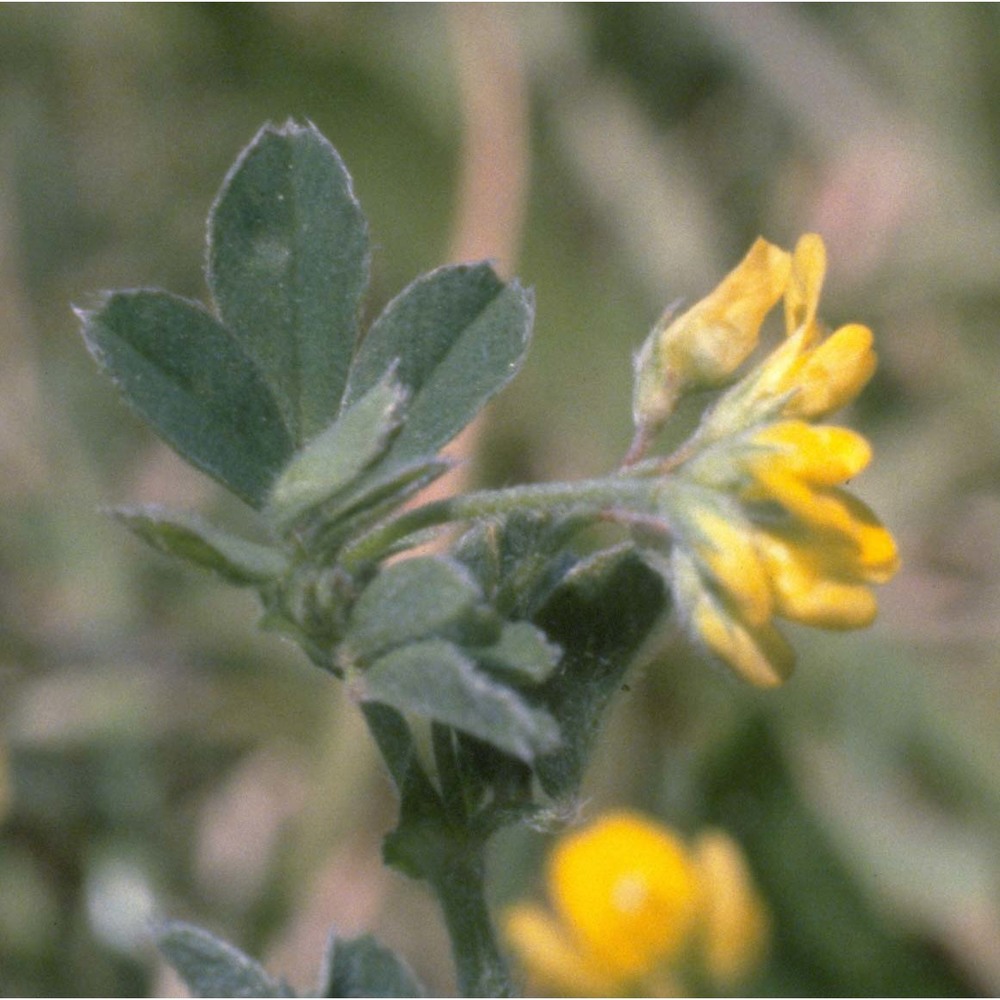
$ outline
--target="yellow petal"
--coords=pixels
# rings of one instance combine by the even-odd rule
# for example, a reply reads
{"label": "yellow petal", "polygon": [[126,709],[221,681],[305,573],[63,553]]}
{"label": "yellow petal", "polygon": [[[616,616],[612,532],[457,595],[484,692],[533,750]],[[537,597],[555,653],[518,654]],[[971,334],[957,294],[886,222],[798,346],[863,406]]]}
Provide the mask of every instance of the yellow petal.
{"label": "yellow petal", "polygon": [[801,365],[802,356],[808,352],[807,329],[803,328],[787,338],[750,372],[724,393],[716,403],[706,414],[698,433],[700,439],[709,442],[735,435],[769,417],[777,415],[775,404],[777,400],[794,392],[794,374]]}
{"label": "yellow petal", "polygon": [[729,596],[739,609],[739,614],[753,624],[761,624],[770,618],[773,608],[770,584],[756,549],[753,535],[746,523],[735,523],[706,509],[692,511],[691,517],[703,539],[703,544],[698,546],[697,556],[705,565],[718,586]]}
{"label": "yellow petal", "polygon": [[777,630],[770,624],[752,627],[728,614],[719,603],[705,595],[696,604],[691,613],[691,620],[705,644],[731,668],[750,683],[763,688],[775,687],[784,682],[792,674],[795,659],[793,650]]}
{"label": "yellow petal", "polygon": [[786,593],[779,605],[779,615],[813,627],[844,630],[864,628],[872,624],[877,614],[877,601],[870,589],[863,585],[844,583],[834,580],[818,578],[805,585],[805,580],[798,584],[787,586]]}
{"label": "yellow petal", "polygon": [[847,545],[836,536],[802,533],[801,544],[775,532],[761,531],[758,537],[758,546],[777,594],[777,614],[816,627],[846,629],[866,627],[874,620],[877,610],[876,598],[855,572],[859,568],[851,557],[853,546]]}
{"label": "yellow petal", "polygon": [[826,271],[826,253],[822,239],[816,234],[804,234],[799,240],[794,251],[785,299],[786,330],[789,335],[802,328],[811,328],[814,324],[820,295]]}
{"label": "yellow petal", "polygon": [[870,583],[885,583],[898,571],[900,564],[898,549],[894,537],[880,522],[872,510],[859,499],[846,493],[843,497],[843,504],[850,514],[852,521],[851,536],[856,547],[856,554],[859,577]]}
{"label": "yellow petal", "polygon": [[716,385],[728,378],[756,346],[760,328],[766,315],[785,291],[791,262],[789,253],[759,237],[742,261],[710,294],[668,325],[658,337],[658,357],[660,368],[678,373],[679,381],[685,384],[704,386]]}
{"label": "yellow petal", "polygon": [[856,540],[859,532],[859,526],[852,513],[852,499],[846,491],[834,488],[815,488],[800,477],[780,469],[766,469],[755,472],[757,487],[747,492],[748,498],[754,500],[773,500],[782,506],[788,513],[804,522],[813,530],[824,530],[837,533],[849,539]]}
{"label": "yellow petal", "polygon": [[671,308],[662,316],[636,356],[632,412],[642,441],[666,421],[680,397],[690,390],[721,385],[743,363],[756,346],[763,320],[785,291],[791,264],[791,254],[759,237],[743,259],[712,292],[676,319]]}
{"label": "yellow petal", "polygon": [[584,947],[623,979],[640,979],[683,949],[696,914],[699,887],[684,845],[668,831],[634,814],[624,812],[611,815],[561,841],[550,861],[550,894],[560,916]]}
{"label": "yellow petal", "polygon": [[869,328],[856,324],[851,324],[841,328],[800,359],[794,370],[787,372],[783,380],[785,391],[795,390],[783,412],[788,416],[819,418],[838,410],[856,397],[874,373],[877,363],[876,356],[872,348],[873,336]]}
{"label": "yellow petal", "polygon": [[753,377],[754,383],[751,396],[755,400],[761,398],[771,398],[785,394],[796,387],[795,374],[801,366],[803,357],[809,355],[807,329],[803,327],[790,335],[773,350],[761,363],[758,370]]}
{"label": "yellow petal", "polygon": [[702,934],[703,963],[710,977],[721,986],[731,988],[755,970],[761,963],[766,953],[770,934],[770,918],[757,892],[740,848],[729,836],[721,831],[707,831],[698,837],[692,848],[701,876],[703,891],[703,911]]}
{"label": "yellow petal", "polygon": [[747,461],[756,475],[759,470],[777,475],[794,475],[811,484],[832,486],[845,482],[865,468],[871,460],[871,448],[864,437],[847,428],[826,425],[815,426],[799,420],[786,420],[766,426],[751,438],[752,443],[762,449],[750,455]]}

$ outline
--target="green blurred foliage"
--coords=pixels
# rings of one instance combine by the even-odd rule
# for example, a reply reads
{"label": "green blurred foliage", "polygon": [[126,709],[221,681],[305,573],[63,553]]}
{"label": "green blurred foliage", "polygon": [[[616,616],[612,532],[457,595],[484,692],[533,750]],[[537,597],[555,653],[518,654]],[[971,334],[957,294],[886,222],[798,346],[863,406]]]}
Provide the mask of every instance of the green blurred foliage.
{"label": "green blurred foliage", "polygon": [[[630,356],[667,302],[704,295],[759,233],[786,246],[808,228],[823,233],[832,263],[822,309],[830,322],[863,321],[875,329],[882,367],[851,419],[873,440],[877,460],[856,486],[899,537],[906,568],[884,592],[879,625],[857,636],[796,633],[800,670],[785,690],[757,695],[708,668],[673,631],[618,697],[588,780],[586,813],[629,802],[689,829],[723,823],[743,841],[776,914],[775,953],[758,989],[777,994],[995,994],[1000,987],[1000,657],[1000,422],[995,408],[1000,290],[1000,78],[995,57],[1000,15],[995,5],[486,5],[475,16],[461,5],[5,5],[0,11],[0,456],[4,470],[0,508],[0,993],[126,995],[177,991],[150,949],[147,920],[158,915],[198,920],[220,931],[300,988],[309,988],[330,924],[349,936],[372,930],[403,952],[432,989],[452,988],[444,933],[423,891],[381,868],[378,846],[395,808],[355,710],[337,687],[273,637],[255,633],[253,601],[147,551],[100,511],[103,504],[158,502],[239,521],[245,514],[156,441],[93,370],[69,308],[103,287],[158,286],[203,299],[203,219],[228,165],[265,120],[311,119],[342,153],[371,224],[375,251],[372,313],[406,282],[454,254],[468,152],[466,107],[489,116],[491,95],[522,105],[523,148],[495,134],[493,191],[515,182],[498,165],[515,162],[529,177],[523,218],[482,233],[537,296],[536,342],[523,374],[491,408],[470,473],[479,484],[594,474],[615,466],[629,443]],[[496,898],[502,903],[535,890],[543,837],[517,829],[497,846]]]}

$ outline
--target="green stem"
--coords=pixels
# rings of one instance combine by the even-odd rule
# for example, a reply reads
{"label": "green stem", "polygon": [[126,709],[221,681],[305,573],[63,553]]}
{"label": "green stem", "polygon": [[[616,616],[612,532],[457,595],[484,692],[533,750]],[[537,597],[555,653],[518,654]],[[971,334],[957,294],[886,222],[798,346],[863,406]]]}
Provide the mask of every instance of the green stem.
{"label": "green stem", "polygon": [[655,494],[662,484],[643,475],[638,467],[622,474],[596,479],[512,487],[508,489],[483,491],[442,499],[408,511],[377,526],[344,549],[339,562],[349,568],[380,557],[393,544],[419,531],[453,522],[500,516],[518,512],[599,513],[607,509],[624,508],[647,514],[655,512]]}
{"label": "green stem", "polygon": [[476,843],[442,868],[440,876],[432,881],[432,886],[440,902],[451,941],[456,965],[459,995],[467,997],[508,997],[514,995],[507,964],[499,949],[485,899],[483,845]]}
{"label": "green stem", "polygon": [[447,793],[445,801],[433,787],[418,760],[416,745],[405,719],[393,709],[374,704],[363,705],[366,720],[401,795],[399,827],[385,839],[386,860],[410,876],[427,880],[440,903],[453,949],[460,995],[471,997],[504,997],[513,995],[507,965],[497,943],[485,898],[484,869],[485,837],[470,829],[470,820],[455,798],[461,795],[460,778],[454,753],[453,734],[446,726],[436,727],[434,742]]}

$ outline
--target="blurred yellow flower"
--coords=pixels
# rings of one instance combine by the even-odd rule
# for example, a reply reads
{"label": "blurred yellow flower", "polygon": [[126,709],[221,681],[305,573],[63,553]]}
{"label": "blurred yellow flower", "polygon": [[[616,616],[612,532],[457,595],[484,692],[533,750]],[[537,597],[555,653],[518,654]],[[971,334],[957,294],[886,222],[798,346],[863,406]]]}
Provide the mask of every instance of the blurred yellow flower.
{"label": "blurred yellow flower", "polygon": [[[682,486],[664,490],[664,505],[675,547],[671,567],[675,595],[682,614],[708,648],[753,684],[770,687],[785,680],[794,666],[794,654],[772,622],[776,615],[818,627],[848,629],[870,625],[878,608],[870,586],[887,582],[900,566],[896,543],[869,508],[845,490],[846,483],[869,464],[872,449],[862,436],[846,428],[812,423],[851,401],[871,378],[876,362],[870,330],[852,323],[825,337],[817,312],[826,266],[825,249],[818,235],[803,235],[790,258],[783,285],[786,339],[710,408],[693,438],[664,466]],[[760,295],[753,293],[747,306],[759,328]]]}
{"label": "blurred yellow flower", "polygon": [[769,923],[737,844],[718,830],[701,835],[690,847],[669,829],[630,811],[609,814],[584,829],[567,834],[557,845],[548,864],[548,889],[553,911],[533,904],[516,906],[505,915],[506,936],[529,976],[531,989],[554,995],[618,996],[629,995],[684,995],[689,974],[727,989],[758,968],[766,950]]}

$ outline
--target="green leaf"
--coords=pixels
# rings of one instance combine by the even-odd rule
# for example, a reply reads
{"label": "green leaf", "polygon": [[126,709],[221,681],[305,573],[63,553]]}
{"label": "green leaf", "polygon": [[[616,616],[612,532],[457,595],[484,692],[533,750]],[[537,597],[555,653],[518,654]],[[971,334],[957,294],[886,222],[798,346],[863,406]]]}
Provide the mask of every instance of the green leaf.
{"label": "green leaf", "polygon": [[201,306],[165,292],[141,290],[111,293],[97,310],[79,311],[86,343],[101,367],[115,380],[128,402],[185,458],[223,483],[252,506],[261,506],[273,480],[292,454],[292,443],[274,398],[256,366],[239,342]]}
{"label": "green leaf", "polygon": [[489,647],[473,650],[478,661],[487,668],[513,675],[516,680],[539,683],[545,680],[558,665],[561,651],[558,647],[548,641],[544,633],[529,622],[519,621],[504,624],[498,641]]}
{"label": "green leaf", "polygon": [[344,644],[356,658],[368,660],[389,649],[417,640],[453,632],[471,619],[482,598],[479,587],[461,565],[442,557],[416,557],[391,564],[383,568],[360,596],[352,612]]}
{"label": "green leaf", "polygon": [[326,502],[351,485],[385,450],[401,422],[405,393],[390,376],[377,384],[341,416],[297,453],[274,485],[268,504],[269,511],[279,529],[285,530],[304,514]]}
{"label": "green leaf", "polygon": [[407,421],[392,449],[393,457],[402,460],[434,454],[466,425],[492,396],[507,384],[521,365],[529,342],[533,311],[531,296],[516,283],[505,285],[487,264],[444,267],[416,280],[391,302],[366,335],[352,366],[344,403],[354,403],[377,382],[394,362],[399,362],[395,374],[411,396]]}
{"label": "green leaf", "polygon": [[547,711],[531,706],[520,694],[490,677],[478,668],[473,660],[448,641],[432,639],[396,649],[378,660],[357,677],[356,689],[362,699],[390,706],[400,712],[443,723],[493,745],[528,763],[538,754],[552,751],[559,742],[559,731]]}
{"label": "green leaf", "polygon": [[275,980],[255,961],[234,947],[202,929],[184,922],[170,922],[160,928],[156,936],[157,945],[195,997],[291,997],[295,994],[284,984]]}
{"label": "green leaf", "polygon": [[391,950],[377,942],[370,934],[351,939],[339,938],[332,934],[327,946],[318,994],[322,997],[421,997],[426,994],[405,962]]}
{"label": "green leaf", "polygon": [[541,699],[557,721],[564,740],[559,748],[536,761],[536,772],[545,791],[554,798],[575,796],[607,706],[620,686],[636,652],[666,609],[666,594],[662,580],[630,546],[621,546],[587,557],[568,572],[535,619],[552,641],[558,642],[564,652],[558,669],[539,690]]}
{"label": "green leaf", "polygon": [[360,302],[368,282],[369,252],[366,222],[352,189],[350,176],[332,145],[311,125],[301,126],[290,121],[282,127],[264,126],[228,174],[210,214],[207,279],[220,315],[256,360],[272,388],[299,446],[327,426],[337,413],[358,335],[357,324]]}
{"label": "green leaf", "polygon": [[192,513],[167,511],[154,507],[116,509],[112,513],[138,536],[158,550],[213,572],[233,584],[246,586],[262,584],[283,575],[288,570],[288,561],[279,550],[232,535],[213,526]]}

